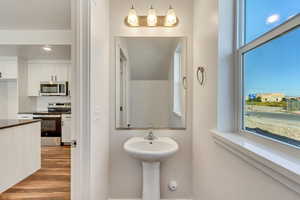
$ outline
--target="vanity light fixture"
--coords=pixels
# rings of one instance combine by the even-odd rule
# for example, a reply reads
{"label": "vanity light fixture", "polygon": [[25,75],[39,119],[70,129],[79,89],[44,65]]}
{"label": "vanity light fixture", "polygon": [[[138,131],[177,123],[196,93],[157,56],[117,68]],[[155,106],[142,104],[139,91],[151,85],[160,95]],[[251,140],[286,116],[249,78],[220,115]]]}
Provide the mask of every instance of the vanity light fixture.
{"label": "vanity light fixture", "polygon": [[139,20],[135,9],[133,3],[132,6],[130,10],[129,11],[128,18],[127,16],[127,21],[130,26],[139,26]]}
{"label": "vanity light fixture", "polygon": [[157,25],[157,17],[156,12],[152,5],[151,5],[150,9],[148,11],[147,22],[148,26],[151,26],[152,27]]}
{"label": "vanity light fixture", "polygon": [[51,52],[52,50],[51,46],[47,45],[44,45],[43,48],[43,50],[47,52]]}
{"label": "vanity light fixture", "polygon": [[128,27],[174,27],[178,25],[179,21],[178,17],[176,16],[175,11],[172,6],[170,6],[167,12],[167,16],[157,16],[156,11],[153,7],[152,4],[148,12],[147,16],[138,16],[133,4],[132,2],[132,6],[129,12],[128,17],[127,15],[124,21],[125,23]]}
{"label": "vanity light fixture", "polygon": [[172,7],[170,4],[169,9],[166,16],[165,21],[165,26],[174,26],[172,25],[176,24],[177,20],[177,15],[176,17],[175,11]]}

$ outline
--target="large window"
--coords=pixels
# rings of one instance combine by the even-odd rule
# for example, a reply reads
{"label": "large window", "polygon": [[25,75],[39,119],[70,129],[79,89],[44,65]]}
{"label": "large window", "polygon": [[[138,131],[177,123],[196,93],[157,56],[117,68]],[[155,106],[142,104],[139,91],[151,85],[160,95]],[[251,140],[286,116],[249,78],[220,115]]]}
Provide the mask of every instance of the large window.
{"label": "large window", "polygon": [[241,95],[242,103],[241,130],[258,134],[300,147],[300,14],[300,0],[288,0],[284,1],[274,0],[245,0],[244,26],[244,45],[239,49],[240,63],[242,71],[241,76],[242,91]]}

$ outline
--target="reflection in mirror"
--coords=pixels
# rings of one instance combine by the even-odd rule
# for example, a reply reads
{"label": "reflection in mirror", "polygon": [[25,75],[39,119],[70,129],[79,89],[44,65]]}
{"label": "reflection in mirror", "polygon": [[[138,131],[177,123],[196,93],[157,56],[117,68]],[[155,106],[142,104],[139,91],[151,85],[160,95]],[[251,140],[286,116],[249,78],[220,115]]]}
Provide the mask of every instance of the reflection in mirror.
{"label": "reflection in mirror", "polygon": [[186,39],[182,37],[120,37],[116,39],[116,128],[123,129],[144,129],[148,128],[177,129],[182,129],[186,128],[186,64]]}

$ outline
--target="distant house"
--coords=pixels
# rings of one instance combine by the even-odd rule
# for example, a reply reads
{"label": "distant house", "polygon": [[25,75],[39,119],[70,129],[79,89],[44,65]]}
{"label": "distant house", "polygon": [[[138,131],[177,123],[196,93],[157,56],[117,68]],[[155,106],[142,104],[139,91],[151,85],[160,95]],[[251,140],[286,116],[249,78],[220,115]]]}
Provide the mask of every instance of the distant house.
{"label": "distant house", "polygon": [[282,93],[261,93],[256,95],[257,97],[258,99],[258,97],[262,99],[260,100],[263,102],[281,102],[285,97],[286,96]]}

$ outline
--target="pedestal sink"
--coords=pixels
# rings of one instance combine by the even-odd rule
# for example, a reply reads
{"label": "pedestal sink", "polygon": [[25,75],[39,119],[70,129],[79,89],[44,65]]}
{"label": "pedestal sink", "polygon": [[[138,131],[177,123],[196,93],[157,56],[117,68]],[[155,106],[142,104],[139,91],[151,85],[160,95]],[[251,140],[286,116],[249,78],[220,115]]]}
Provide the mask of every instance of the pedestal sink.
{"label": "pedestal sink", "polygon": [[179,148],[177,142],[171,138],[165,137],[151,137],[149,138],[135,137],[131,138],[125,142],[123,146],[125,151],[130,155],[135,158],[142,161],[143,171],[143,200],[160,200],[160,162],[166,159],[171,156],[177,152]]}

